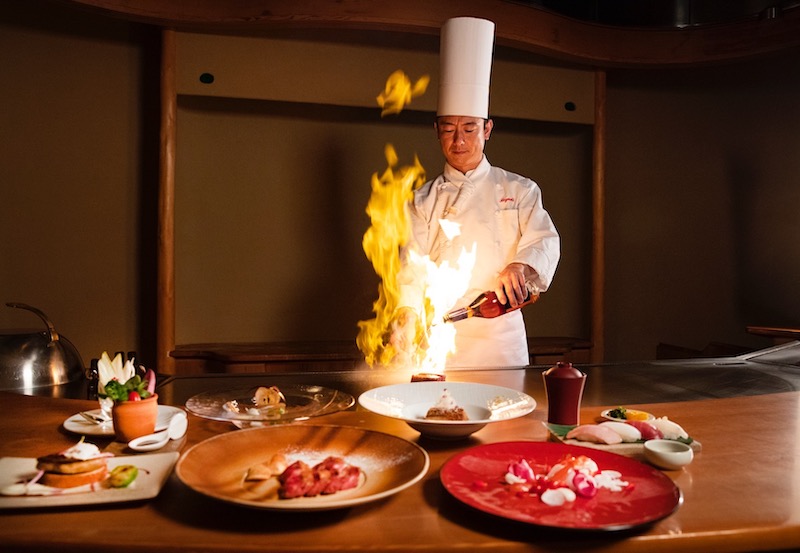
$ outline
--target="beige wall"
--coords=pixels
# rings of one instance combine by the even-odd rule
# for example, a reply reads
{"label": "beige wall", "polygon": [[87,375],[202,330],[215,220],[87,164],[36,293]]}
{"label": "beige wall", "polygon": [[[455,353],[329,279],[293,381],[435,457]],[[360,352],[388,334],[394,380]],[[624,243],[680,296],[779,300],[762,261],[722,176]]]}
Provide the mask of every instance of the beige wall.
{"label": "beige wall", "polygon": [[800,217],[800,61],[796,52],[777,58],[728,66],[689,70],[613,72],[609,78],[608,221],[608,356],[614,359],[646,357],[660,341],[700,349],[710,342],[763,346],[766,342],[745,333],[746,325],[784,325],[797,327],[800,322]]}
{"label": "beige wall", "polygon": [[[798,295],[792,285],[799,281],[797,156],[800,125],[798,62],[792,60],[688,71],[613,71],[609,74],[607,359],[611,361],[654,357],[658,341],[699,348],[711,341],[764,345],[743,332],[747,323],[798,324]],[[27,302],[45,310],[88,360],[104,350],[136,349],[152,356],[154,181],[153,156],[157,154],[157,130],[153,128],[152,33],[145,28],[33,1],[0,13],[0,68],[3,74],[0,203],[0,300]],[[359,318],[368,316],[376,282],[360,249],[370,174],[383,169],[382,144],[395,142],[402,155],[417,151],[431,174],[441,167],[427,120],[419,115],[397,122],[369,121],[363,110],[312,110],[312,118],[283,103],[182,98],[179,112],[178,221],[178,341],[325,338],[347,339]],[[565,255],[552,292],[527,315],[531,335],[587,335],[589,156],[589,126],[520,125],[502,120],[488,151],[491,161],[535,178],[544,188],[545,201],[565,238]],[[34,316],[1,307],[0,328],[38,325]],[[54,17],[40,24],[38,5],[54,11]]]}
{"label": "beige wall", "polygon": [[[439,172],[444,164],[432,128],[432,115],[415,116],[402,122],[377,120],[375,114],[361,110],[297,107],[282,104],[185,98],[180,102],[176,201],[177,343],[303,339],[355,339],[357,320],[372,318],[371,305],[377,297],[377,278],[361,247],[361,238],[370,224],[365,211],[370,192],[370,176],[385,169],[384,144],[393,143],[404,165],[412,162],[415,153],[431,175]],[[588,333],[587,282],[589,229],[587,220],[590,147],[587,126],[548,132],[535,124],[521,130],[500,119],[486,152],[493,162],[536,177],[544,191],[544,200],[564,239],[564,260],[558,271],[557,284],[526,314],[530,335],[583,336]]]}
{"label": "beige wall", "polygon": [[[385,170],[384,145],[395,146],[403,164],[410,164],[416,154],[431,177],[439,173],[444,163],[432,127],[438,82],[438,46],[435,42],[400,46],[388,42],[366,49],[355,33],[296,33],[280,38],[237,37],[178,33],[177,43],[179,105],[177,171],[177,343],[309,339],[353,340],[357,321],[372,318],[371,306],[377,296],[376,277],[361,247],[361,238],[370,223],[365,213],[372,174]],[[499,50],[493,65],[492,110],[497,125],[486,150],[491,162],[537,179],[544,191],[544,200],[562,234],[564,254],[556,284],[538,304],[526,310],[529,335],[584,336],[588,335],[588,221],[593,99],[594,72],[517,61]],[[389,74],[399,67],[413,79],[426,74],[432,78],[426,94],[414,100],[401,115],[382,118],[375,100]],[[202,84],[201,74],[214,75],[213,84]],[[576,105],[574,110],[565,110],[567,101]],[[520,81],[539,85],[518,87]]]}
{"label": "beige wall", "polygon": [[[74,342],[87,362],[104,351],[140,349],[140,284],[145,274],[139,262],[142,169],[142,49],[137,31],[123,22],[91,17],[42,2],[16,3],[4,6],[0,18],[0,73],[3,77],[0,99],[0,234],[0,328],[44,327],[33,314],[5,307],[7,301],[25,302],[41,309],[50,316],[57,329]],[[52,17],[40,21],[44,8],[52,10]]]}

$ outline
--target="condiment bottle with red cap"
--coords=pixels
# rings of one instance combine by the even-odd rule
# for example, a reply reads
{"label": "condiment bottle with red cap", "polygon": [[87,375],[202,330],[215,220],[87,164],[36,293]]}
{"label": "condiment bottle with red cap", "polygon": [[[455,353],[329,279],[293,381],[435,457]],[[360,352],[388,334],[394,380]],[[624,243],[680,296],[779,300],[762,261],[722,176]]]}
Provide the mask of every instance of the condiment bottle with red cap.
{"label": "condiment bottle with red cap", "polygon": [[547,421],[554,424],[569,425],[578,425],[580,421],[580,406],[586,378],[586,374],[577,369],[570,362],[558,362],[556,365],[543,372],[543,376],[548,406],[548,412]]}

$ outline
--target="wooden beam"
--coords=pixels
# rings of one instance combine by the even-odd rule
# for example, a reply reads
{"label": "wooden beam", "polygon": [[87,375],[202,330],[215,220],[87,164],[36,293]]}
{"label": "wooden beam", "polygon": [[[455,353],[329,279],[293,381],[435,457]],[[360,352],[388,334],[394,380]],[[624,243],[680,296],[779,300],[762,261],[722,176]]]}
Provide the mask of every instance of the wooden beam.
{"label": "wooden beam", "polygon": [[595,74],[595,123],[593,129],[592,228],[591,281],[591,338],[592,344],[591,363],[601,363],[604,358],[605,326],[605,165],[606,139],[606,72],[598,69]]}
{"label": "wooden beam", "polygon": [[158,253],[157,330],[157,364],[158,372],[166,374],[174,374],[174,359],[169,355],[175,346],[175,242],[174,238],[176,133],[177,103],[176,82],[176,34],[174,30],[164,29],[162,35],[160,106],[161,110],[160,139],[158,228]]}
{"label": "wooden beam", "polygon": [[630,67],[696,65],[752,58],[800,46],[800,7],[783,9],[775,19],[750,17],[725,23],[671,28],[617,27],[572,19],[536,6],[505,0],[368,0],[224,0],[60,0],[86,9],[135,21],[189,31],[249,33],[255,34],[280,30],[347,29],[438,36],[441,25],[448,18],[466,15],[491,19],[497,24],[496,44],[555,58],[598,67]]}
{"label": "wooden beam", "polygon": [[[439,63],[438,47],[414,50],[398,47],[371,48],[364,45],[325,41],[311,36],[305,40],[181,32],[176,33],[177,49],[177,93],[181,95],[255,99],[271,101],[338,106],[351,106],[375,109],[375,92],[365,82],[380,83],[400,66],[408,76],[430,75],[429,93],[415,99],[411,107],[416,111],[436,112]],[[594,70],[589,68],[560,67],[550,63],[528,63],[496,58],[492,63],[491,109],[493,117],[593,125]],[[204,81],[201,75],[213,75],[212,82]],[[335,83],[335,86],[320,86],[320,83]],[[520,83],[535,83],[535,86],[520,86]]]}

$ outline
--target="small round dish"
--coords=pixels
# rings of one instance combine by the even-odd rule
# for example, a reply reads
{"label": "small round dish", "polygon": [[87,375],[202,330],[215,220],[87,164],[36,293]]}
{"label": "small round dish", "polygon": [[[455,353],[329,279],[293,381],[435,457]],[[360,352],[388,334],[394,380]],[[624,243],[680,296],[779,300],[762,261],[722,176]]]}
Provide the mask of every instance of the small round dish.
{"label": "small round dish", "polygon": [[186,413],[182,411],[172,417],[166,429],[150,434],[138,437],[132,440],[128,443],[128,447],[134,451],[143,452],[155,451],[163,447],[172,440],[179,440],[185,435],[188,427],[188,419]]}
{"label": "small round dish", "polygon": [[[480,430],[488,424],[520,417],[528,414],[535,409],[536,403],[533,398],[519,391],[497,386],[473,383],[449,382],[415,382],[374,388],[360,395],[358,401],[363,408],[384,416],[402,420],[425,437],[448,440],[463,439]],[[424,418],[428,409],[438,402],[446,388],[458,405],[464,409],[468,417],[466,421],[428,420]]]}
{"label": "small round dish", "polygon": [[650,463],[660,468],[670,470],[678,470],[687,465],[693,460],[693,451],[690,446],[682,442],[672,440],[658,439],[644,441],[644,456]]}
{"label": "small round dish", "polygon": [[643,411],[631,409],[626,409],[626,412],[636,416],[634,417],[624,418],[612,416],[611,413],[616,409],[608,409],[601,412],[601,417],[610,421],[625,422],[632,420],[650,421],[656,419],[653,414]]}

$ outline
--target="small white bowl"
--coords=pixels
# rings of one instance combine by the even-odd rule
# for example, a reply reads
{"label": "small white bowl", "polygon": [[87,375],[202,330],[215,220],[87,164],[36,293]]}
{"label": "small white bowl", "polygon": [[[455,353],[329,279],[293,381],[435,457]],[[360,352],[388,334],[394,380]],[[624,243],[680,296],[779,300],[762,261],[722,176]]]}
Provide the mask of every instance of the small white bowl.
{"label": "small white bowl", "polygon": [[693,459],[693,451],[690,445],[675,440],[653,439],[644,442],[644,455],[647,460],[654,465],[660,468],[670,470],[677,470],[689,464]]}

